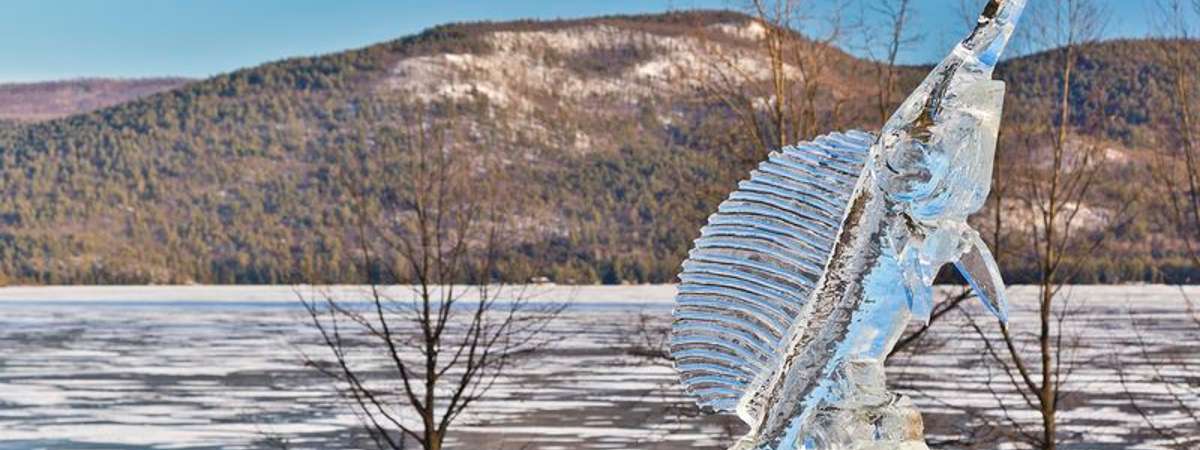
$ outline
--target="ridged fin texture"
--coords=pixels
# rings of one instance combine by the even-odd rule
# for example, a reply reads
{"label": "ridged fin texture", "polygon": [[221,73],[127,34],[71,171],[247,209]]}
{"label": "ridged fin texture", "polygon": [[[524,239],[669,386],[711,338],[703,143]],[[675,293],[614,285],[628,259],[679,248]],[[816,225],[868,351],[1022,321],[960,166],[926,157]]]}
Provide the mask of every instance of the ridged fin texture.
{"label": "ridged fin texture", "polygon": [[852,193],[875,137],[867,132],[833,133],[771,154],[710,217],[683,266],[675,305],[671,352],[685,388],[701,406],[724,412],[733,412],[748,386],[761,374],[775,369],[783,340],[825,269]]}

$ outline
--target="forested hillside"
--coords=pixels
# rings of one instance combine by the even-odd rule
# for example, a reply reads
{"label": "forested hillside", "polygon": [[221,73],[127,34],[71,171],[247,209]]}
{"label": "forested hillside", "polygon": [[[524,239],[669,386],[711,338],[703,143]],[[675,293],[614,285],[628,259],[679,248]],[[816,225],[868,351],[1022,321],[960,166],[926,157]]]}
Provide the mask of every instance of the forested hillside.
{"label": "forested hillside", "polygon": [[[386,130],[405,130],[418,110],[472,138],[455,142],[455,152],[499,148],[520,188],[509,193],[519,205],[507,268],[496,276],[517,280],[543,275],[559,282],[670,282],[704,219],[767,150],[744,139],[728,103],[713,94],[712,54],[718,51],[758,68],[755,25],[745,16],[721,11],[567,21],[463,24],[438,27],[415,36],[343,53],[275,62],[202,81],[98,111],[40,123],[0,125],[0,279],[25,283],[273,283],[315,281],[359,281],[349,194],[336,175],[352,150],[380,145]],[[1105,177],[1092,213],[1120,225],[1089,230],[1112,257],[1094,263],[1076,281],[1122,281],[1187,277],[1191,270],[1178,257],[1178,238],[1154,220],[1155,200],[1130,191],[1151,176],[1139,168],[1146,148],[1166,144],[1170,114],[1157,106],[1168,97],[1149,41],[1103,43],[1078,55],[1079,113],[1071,118],[1088,142],[1106,148]],[[877,127],[875,65],[831,49],[814,103],[816,130]],[[1008,117],[999,152],[1037,147],[1037,141],[1017,141],[1022,126],[1039,123],[1059,80],[1049,69],[1057,55],[1051,52],[1023,57],[1001,68],[1002,77],[1009,82]],[[1020,220],[1002,235],[1001,261],[1016,281],[1030,271]],[[900,92],[911,87],[928,68],[901,68]],[[999,164],[996,178],[1014,177],[1029,158]]]}

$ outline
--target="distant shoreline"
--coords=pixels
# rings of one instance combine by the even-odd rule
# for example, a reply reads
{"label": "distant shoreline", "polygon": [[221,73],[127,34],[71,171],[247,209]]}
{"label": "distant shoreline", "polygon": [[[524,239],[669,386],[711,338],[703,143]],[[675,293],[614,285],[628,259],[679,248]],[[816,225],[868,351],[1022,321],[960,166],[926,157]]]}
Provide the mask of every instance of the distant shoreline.
{"label": "distant shoreline", "polygon": [[[75,285],[39,286],[27,285],[0,287],[0,302],[187,302],[191,301],[216,302],[296,302],[303,298],[323,298],[328,294],[340,299],[362,298],[369,295],[369,285],[337,285],[323,286],[301,285]],[[522,298],[534,302],[566,302],[577,301],[593,303],[648,304],[669,303],[673,301],[677,284],[613,285],[571,285],[540,284],[520,286],[504,286],[499,298]],[[1200,286],[1185,286],[1147,284],[1143,285],[1078,285],[1064,288],[1064,295],[1087,296],[1091,292],[1103,291],[1107,295],[1127,295],[1130,301],[1149,300],[1165,294],[1177,295],[1181,288],[1189,296],[1200,300]],[[392,285],[384,288],[384,292],[394,297],[407,294],[408,285]],[[472,286],[459,286],[465,299],[478,298],[471,295],[476,289]],[[1035,285],[1010,286],[1011,291],[1021,292],[1037,290]],[[955,286],[942,286],[943,289],[955,289]]]}
{"label": "distant shoreline", "polygon": [[[339,299],[365,298],[370,295],[370,285],[64,285],[42,286],[26,285],[0,287],[0,302],[58,301],[69,302],[182,302],[193,301],[216,302],[298,302],[301,298],[318,299],[331,295]],[[579,285],[529,284],[531,285],[493,286],[500,289],[497,297],[503,299],[525,299],[532,302],[559,302],[576,300],[605,303],[648,303],[669,302],[673,300],[676,284],[644,285]],[[390,285],[381,287],[381,292],[397,298],[410,293],[411,285]],[[455,286],[465,300],[478,299],[476,286]]]}

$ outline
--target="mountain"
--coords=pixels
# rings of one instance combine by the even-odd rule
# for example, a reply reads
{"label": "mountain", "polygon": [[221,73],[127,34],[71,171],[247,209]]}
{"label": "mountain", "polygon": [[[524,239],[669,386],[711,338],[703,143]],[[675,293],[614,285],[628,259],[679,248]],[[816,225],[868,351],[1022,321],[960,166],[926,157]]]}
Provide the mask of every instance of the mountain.
{"label": "mountain", "polygon": [[[727,12],[692,12],[559,21],[455,24],[357,50],[275,62],[187,84],[96,111],[38,123],[0,127],[0,273],[15,283],[274,283],[307,281],[316,274],[324,281],[358,281],[349,197],[331,176],[346,160],[345,149],[411,122],[414,101],[454,104],[438,112],[504,152],[522,189],[514,194],[521,209],[508,271],[497,275],[516,280],[543,275],[560,282],[664,282],[672,280],[700,225],[765,151],[742,137],[733,111],[706,87],[720,82],[709,69],[714,54],[730,56],[754,74],[766,69],[754,39],[763,29],[744,15]],[[1158,65],[1147,41],[1106,42],[1082,55],[1078,79],[1108,89],[1105,96],[1080,96],[1075,126],[1114,156],[1105,171],[1143,177],[1134,168],[1148,147],[1162,141],[1171,117],[1155,104],[1166,97],[1153,72]],[[820,130],[877,127],[876,64],[828,48],[814,120]],[[1155,277],[1178,268],[1176,237],[1163,227],[1141,222],[1100,237],[1115,256],[1088,268],[1076,281],[1115,281]],[[1037,124],[1057,84],[1051,68],[1056,52],[1023,57],[1001,68],[1010,85],[1008,105],[1014,126]],[[1006,268],[1016,279],[1027,278],[1031,265],[1020,230],[1010,233]],[[1106,183],[1092,212],[1102,218],[1110,210],[1098,200],[1122,201],[1133,183]],[[929,68],[900,68],[900,93],[912,87]],[[1016,177],[1020,167],[1001,165],[997,177]]]}
{"label": "mountain", "polygon": [[35,122],[61,118],[72,115],[89,112],[138,99],[153,94],[175,89],[192,80],[181,78],[145,78],[141,79],[86,79],[46,82],[0,84],[0,120],[19,122]]}

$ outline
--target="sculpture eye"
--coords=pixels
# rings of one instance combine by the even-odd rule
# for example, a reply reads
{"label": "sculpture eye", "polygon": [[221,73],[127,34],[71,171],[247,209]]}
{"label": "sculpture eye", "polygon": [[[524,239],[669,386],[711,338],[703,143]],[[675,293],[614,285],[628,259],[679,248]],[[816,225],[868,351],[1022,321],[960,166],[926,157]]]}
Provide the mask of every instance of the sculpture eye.
{"label": "sculpture eye", "polygon": [[899,140],[885,155],[882,161],[884,166],[879,172],[881,187],[894,199],[904,201],[912,201],[918,196],[923,186],[929,183],[933,178],[933,174],[929,165],[929,146],[915,139],[904,137]]}

